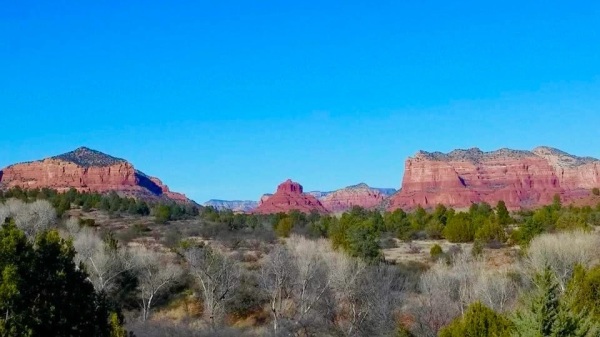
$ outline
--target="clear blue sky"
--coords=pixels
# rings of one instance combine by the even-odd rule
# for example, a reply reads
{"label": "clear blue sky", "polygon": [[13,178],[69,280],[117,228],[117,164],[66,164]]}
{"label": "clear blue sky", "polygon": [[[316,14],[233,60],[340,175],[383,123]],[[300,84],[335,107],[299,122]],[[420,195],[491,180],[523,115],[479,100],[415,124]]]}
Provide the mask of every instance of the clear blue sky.
{"label": "clear blue sky", "polygon": [[530,149],[538,145],[550,145],[578,155],[600,156],[600,2],[504,1],[497,2],[413,1],[58,1],[4,1],[0,14],[0,166],[66,152],[83,145],[129,160],[140,170],[163,179],[173,190],[184,192],[200,203],[210,198],[233,199],[257,199],[288,177],[300,182],[309,190],[330,190],[361,182],[380,187],[399,187],[406,158],[420,149],[446,151],[477,146],[487,151],[503,147]]}

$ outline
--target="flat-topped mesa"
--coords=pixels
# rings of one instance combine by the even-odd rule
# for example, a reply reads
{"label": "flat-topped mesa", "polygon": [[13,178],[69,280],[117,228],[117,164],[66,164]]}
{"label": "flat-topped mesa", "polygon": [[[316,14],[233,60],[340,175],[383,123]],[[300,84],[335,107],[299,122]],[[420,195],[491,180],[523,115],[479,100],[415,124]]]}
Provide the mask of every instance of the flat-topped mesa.
{"label": "flat-topped mesa", "polygon": [[547,147],[538,147],[531,151],[505,149],[489,152],[484,152],[476,148],[465,150],[455,150],[449,153],[419,151],[415,156],[406,160],[405,169],[401,191],[392,197],[389,209],[402,208],[413,208],[419,205],[426,207],[434,207],[437,203],[460,208],[469,207],[472,203],[485,202],[493,204],[500,200],[504,200],[509,208],[534,207],[550,203],[555,194],[560,194],[564,201],[571,201],[588,194],[591,188],[600,186],[600,160],[588,157],[577,157],[556,149]]}
{"label": "flat-topped mesa", "polygon": [[65,191],[71,188],[87,192],[105,192],[114,191],[123,195],[137,197],[145,199],[163,199],[186,203],[191,201],[182,194],[173,192],[157,178],[148,176],[134,168],[132,164],[123,159],[114,157],[85,147],[81,147],[73,151],[41,160],[11,165],[1,171],[0,178],[0,188],[10,188],[18,186],[25,189],[42,188],[48,188]]}
{"label": "flat-topped mesa", "polygon": [[279,185],[276,192],[272,195],[267,197],[263,196],[260,201],[258,207],[251,212],[261,214],[267,214],[284,212],[284,213],[295,210],[305,213],[309,213],[315,211],[321,213],[327,213],[327,209],[313,196],[303,192],[303,186],[289,179]]}

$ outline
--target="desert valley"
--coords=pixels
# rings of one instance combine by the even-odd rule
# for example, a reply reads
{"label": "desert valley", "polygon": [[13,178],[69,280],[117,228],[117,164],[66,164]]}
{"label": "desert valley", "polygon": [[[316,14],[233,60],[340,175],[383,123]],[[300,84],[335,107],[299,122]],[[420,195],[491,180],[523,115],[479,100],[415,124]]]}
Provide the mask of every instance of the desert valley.
{"label": "desert valley", "polygon": [[[504,313],[517,308],[534,283],[539,291],[552,292],[554,287],[596,287],[591,273],[597,270],[600,217],[600,160],[588,157],[578,157],[550,147],[538,147],[531,151],[503,149],[487,153],[475,148],[447,153],[419,151],[407,160],[400,188],[374,188],[362,183],[330,192],[306,191],[300,183],[287,179],[271,194],[265,194],[254,200],[211,200],[201,205],[168,187],[159,179],[140,172],[129,162],[83,146],[69,153],[9,166],[0,171],[0,215],[7,220],[2,231],[23,230],[27,242],[56,231],[71,241],[59,243],[74,247],[74,259],[83,265],[95,290],[117,309],[113,329],[118,332],[122,321],[130,332],[143,336],[265,335],[269,334],[374,336],[446,336],[471,329],[462,320],[479,319],[477,310],[487,310],[501,337],[526,318],[503,318]],[[558,297],[573,296],[592,306],[600,299],[575,289]],[[583,327],[594,332],[595,311],[584,311],[592,315]]]}
{"label": "desert valley", "polygon": [[600,1],[234,1],[19,1],[3,1],[0,17],[0,337],[600,337]]}

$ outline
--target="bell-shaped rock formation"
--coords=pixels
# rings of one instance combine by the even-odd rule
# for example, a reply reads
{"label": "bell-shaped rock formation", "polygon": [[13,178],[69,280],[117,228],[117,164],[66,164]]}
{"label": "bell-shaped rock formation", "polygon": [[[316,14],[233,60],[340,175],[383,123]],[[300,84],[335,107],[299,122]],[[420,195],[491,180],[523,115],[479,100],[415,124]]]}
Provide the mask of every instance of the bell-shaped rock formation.
{"label": "bell-shaped rock formation", "polygon": [[288,212],[292,210],[296,210],[301,212],[308,213],[315,211],[322,213],[327,213],[327,211],[323,205],[313,196],[303,192],[303,188],[301,184],[288,180],[280,184],[274,194],[268,197],[263,196],[257,208],[253,210],[253,213],[266,214],[284,212]]}

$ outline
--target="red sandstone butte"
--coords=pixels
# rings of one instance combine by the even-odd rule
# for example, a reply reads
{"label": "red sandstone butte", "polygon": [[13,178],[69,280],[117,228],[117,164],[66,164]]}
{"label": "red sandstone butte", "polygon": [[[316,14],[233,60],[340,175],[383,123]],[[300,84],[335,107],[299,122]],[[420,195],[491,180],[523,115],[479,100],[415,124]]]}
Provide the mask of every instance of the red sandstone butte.
{"label": "red sandstone butte", "polygon": [[347,187],[327,194],[319,200],[328,211],[333,212],[343,212],[348,210],[355,206],[366,208],[371,208],[379,206],[388,196],[380,189],[372,188],[362,182],[361,184]]}
{"label": "red sandstone butte", "polygon": [[261,214],[267,214],[283,212],[288,212],[292,210],[296,210],[305,213],[316,211],[320,213],[327,213],[327,211],[323,205],[314,196],[304,193],[302,185],[299,184],[288,179],[277,187],[277,191],[271,196],[267,198],[262,197],[258,207],[251,212]]}
{"label": "red sandstone butte", "polygon": [[148,176],[137,170],[128,162],[82,146],[74,151],[57,156],[36,161],[11,165],[0,171],[0,188],[10,188],[18,186],[25,189],[42,188],[49,188],[64,191],[74,188],[80,191],[99,192],[105,192],[114,191],[124,195],[150,199],[165,199],[180,202],[191,202],[185,195],[171,191],[159,179]]}
{"label": "red sandstone butte", "polygon": [[589,194],[591,188],[600,186],[600,160],[588,157],[577,157],[556,149],[547,147],[539,147],[531,151],[503,149],[491,152],[484,152],[476,148],[465,150],[456,150],[446,154],[438,152],[431,153],[420,151],[414,156],[406,160],[405,169],[401,191],[391,198],[389,209],[403,208],[412,209],[419,205],[428,208],[441,204],[458,208],[469,207],[472,203],[485,202],[493,205],[503,199],[509,208],[514,209],[535,207],[551,203],[553,196],[558,193],[563,201],[568,202],[576,200]]}

